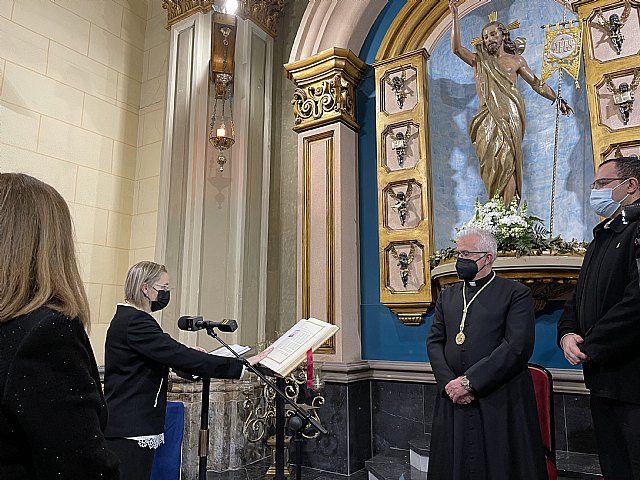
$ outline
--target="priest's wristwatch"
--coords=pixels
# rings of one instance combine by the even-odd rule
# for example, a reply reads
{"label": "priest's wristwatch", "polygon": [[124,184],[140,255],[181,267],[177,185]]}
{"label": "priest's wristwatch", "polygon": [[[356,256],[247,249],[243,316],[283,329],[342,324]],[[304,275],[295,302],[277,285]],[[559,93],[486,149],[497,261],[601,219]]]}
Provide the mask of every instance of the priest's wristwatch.
{"label": "priest's wristwatch", "polygon": [[466,376],[463,376],[461,379],[460,383],[461,385],[466,391],[471,392],[473,389],[469,380]]}

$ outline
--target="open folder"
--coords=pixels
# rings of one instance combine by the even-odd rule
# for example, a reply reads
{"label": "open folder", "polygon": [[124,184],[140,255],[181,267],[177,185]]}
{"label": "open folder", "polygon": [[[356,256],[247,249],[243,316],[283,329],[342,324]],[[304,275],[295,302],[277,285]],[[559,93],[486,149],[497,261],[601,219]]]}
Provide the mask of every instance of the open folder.
{"label": "open folder", "polygon": [[299,365],[306,357],[306,352],[310,349],[314,351],[339,330],[339,327],[314,318],[300,320],[277,340],[272,345],[273,349],[267,357],[260,362],[260,364],[272,370],[283,377],[287,375]]}

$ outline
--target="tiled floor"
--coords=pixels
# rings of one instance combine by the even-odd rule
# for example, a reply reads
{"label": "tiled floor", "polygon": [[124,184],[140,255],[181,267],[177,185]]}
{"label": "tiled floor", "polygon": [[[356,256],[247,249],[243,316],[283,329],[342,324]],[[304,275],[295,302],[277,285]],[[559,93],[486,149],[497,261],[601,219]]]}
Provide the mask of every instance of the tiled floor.
{"label": "tiled floor", "polygon": [[[426,473],[418,471],[408,465],[408,451],[397,450],[389,452],[385,455],[380,455],[375,457],[367,463],[379,480],[426,480]],[[263,480],[268,467],[267,459],[238,470],[219,473],[210,470],[207,475],[207,480]],[[369,480],[368,472],[363,470],[349,476],[336,474],[303,467],[301,474],[301,480]],[[557,480],[585,480],[603,478],[599,476],[585,474],[576,476],[568,476],[560,475]],[[295,470],[289,480],[297,480]]]}
{"label": "tiled floor", "polygon": [[[260,480],[265,478],[265,474],[268,468],[266,461],[261,461],[241,469],[233,471],[229,471],[220,473],[209,471],[207,475],[207,480]],[[303,467],[301,474],[301,480],[368,480],[368,473],[364,470],[349,476],[341,475],[325,472]],[[296,474],[295,470],[289,480],[296,480]]]}

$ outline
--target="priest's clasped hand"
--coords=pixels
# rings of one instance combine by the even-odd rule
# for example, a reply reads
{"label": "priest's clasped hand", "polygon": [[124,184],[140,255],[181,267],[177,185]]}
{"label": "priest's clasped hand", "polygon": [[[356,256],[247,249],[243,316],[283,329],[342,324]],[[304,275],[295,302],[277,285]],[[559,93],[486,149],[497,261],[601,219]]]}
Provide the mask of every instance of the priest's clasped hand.
{"label": "priest's clasped hand", "polygon": [[450,381],[445,387],[445,392],[454,403],[462,405],[468,404],[472,402],[475,398],[473,394],[464,388],[461,383],[462,376]]}

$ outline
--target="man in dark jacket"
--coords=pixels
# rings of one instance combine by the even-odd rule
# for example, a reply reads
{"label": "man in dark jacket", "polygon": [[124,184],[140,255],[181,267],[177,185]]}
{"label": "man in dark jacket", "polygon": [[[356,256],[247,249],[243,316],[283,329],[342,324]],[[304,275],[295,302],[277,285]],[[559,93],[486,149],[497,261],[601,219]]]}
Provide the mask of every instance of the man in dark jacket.
{"label": "man in dark jacket", "polygon": [[617,480],[640,479],[640,384],[638,380],[640,369],[640,290],[637,258],[640,250],[635,244],[639,231],[640,222],[621,216],[622,207],[633,205],[626,210],[632,211],[637,204],[640,209],[640,160],[632,156],[604,161],[600,166],[591,187],[590,203],[595,212],[606,219],[594,228],[594,238],[586,253],[574,295],[566,304],[564,312],[558,324],[558,342],[567,360],[573,365],[582,364],[586,385],[590,392],[591,410],[603,477]]}

